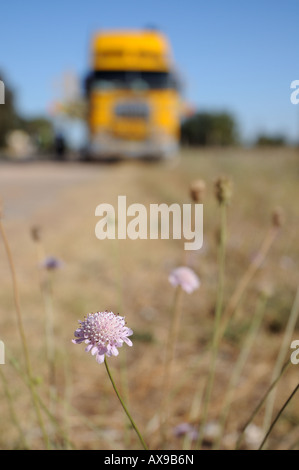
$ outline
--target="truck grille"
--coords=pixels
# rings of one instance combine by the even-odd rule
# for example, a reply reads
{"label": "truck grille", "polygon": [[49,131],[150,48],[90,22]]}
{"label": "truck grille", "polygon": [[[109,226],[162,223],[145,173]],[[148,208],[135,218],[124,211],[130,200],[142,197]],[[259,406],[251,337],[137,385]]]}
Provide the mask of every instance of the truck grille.
{"label": "truck grille", "polygon": [[117,104],[114,109],[115,116],[123,118],[134,119],[138,118],[141,119],[145,119],[145,120],[149,118],[149,108],[147,104],[142,102],[123,102]]}

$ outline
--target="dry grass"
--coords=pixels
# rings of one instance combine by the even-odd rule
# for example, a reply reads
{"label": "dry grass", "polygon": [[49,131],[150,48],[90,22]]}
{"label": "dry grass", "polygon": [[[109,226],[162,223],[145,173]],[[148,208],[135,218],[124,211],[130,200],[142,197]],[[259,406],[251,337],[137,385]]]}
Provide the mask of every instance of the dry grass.
{"label": "dry grass", "polygon": [[[234,196],[228,212],[228,238],[226,268],[225,303],[229,300],[238,281],[259,248],[271,224],[272,210],[279,205],[284,209],[285,222],[268,256],[247,290],[221,345],[209,421],[216,419],[221,408],[225,387],[257,303],[258,293],[265,284],[271,288],[264,321],[236,391],[223,447],[233,448],[236,430],[244,423],[270,383],[271,375],[298,283],[298,242],[299,210],[297,205],[299,156],[296,150],[229,150],[185,150],[175,164],[126,162],[115,165],[32,163],[28,165],[5,167],[10,183],[3,186],[4,205],[8,207],[12,199],[19,212],[8,212],[4,221],[15,261],[26,332],[34,371],[40,381],[38,388],[41,397],[47,402],[47,365],[45,360],[44,309],[36,247],[29,233],[33,225],[40,225],[45,253],[53,254],[65,262],[64,268],[54,273],[53,280],[55,314],[56,380],[60,399],[55,411],[75,447],[81,449],[103,449],[140,448],[133,433],[123,435],[126,421],[104,369],[80,347],[70,343],[78,320],[88,312],[109,309],[126,316],[128,324],[134,331],[134,348],[122,347],[121,356],[126,360],[130,409],[151,448],[159,448],[159,437],[156,427],[160,401],[164,346],[170,321],[169,310],[174,293],[167,279],[170,270],[186,261],[199,276],[202,284],[197,292],[184,296],[183,315],[175,364],[175,392],[171,405],[172,413],[171,426],[187,421],[196,390],[204,385],[209,367],[208,344],[211,338],[217,287],[217,234],[219,226],[219,210],[214,195],[214,180],[225,173],[233,180]],[[118,195],[126,195],[128,203],[189,203],[189,184],[196,178],[205,179],[207,187],[204,203],[204,247],[198,252],[184,252],[182,242],[177,240],[97,240],[94,231],[97,218],[93,215],[97,205],[105,201],[116,206]],[[17,330],[9,271],[2,241],[0,247],[0,279],[1,283],[0,336],[6,346],[6,365],[2,366],[13,397],[15,409],[31,448],[42,448],[43,444],[35,420],[27,388],[9,362],[10,354],[23,365],[22,350]],[[269,448],[288,448],[298,436],[299,405],[295,398],[274,430]],[[18,432],[12,424],[4,394],[0,386],[1,409],[0,449],[18,448]],[[297,383],[299,366],[292,366],[278,387],[275,410],[279,409]],[[120,359],[111,358],[110,363],[117,382],[121,384]],[[180,448],[181,440],[171,437],[167,448]],[[254,422],[260,426],[263,421],[263,410]],[[65,396],[70,406],[63,402]]]}

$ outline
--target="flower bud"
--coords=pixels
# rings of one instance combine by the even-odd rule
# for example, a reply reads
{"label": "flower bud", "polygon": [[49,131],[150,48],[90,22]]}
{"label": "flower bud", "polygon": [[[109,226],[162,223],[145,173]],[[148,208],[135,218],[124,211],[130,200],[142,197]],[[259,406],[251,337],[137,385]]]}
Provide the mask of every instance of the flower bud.
{"label": "flower bud", "polygon": [[196,203],[201,203],[203,200],[204,195],[206,187],[206,184],[204,180],[200,179],[191,183],[190,188],[190,195],[192,200]]}
{"label": "flower bud", "polygon": [[40,227],[37,226],[33,226],[31,229],[31,234],[33,241],[38,242],[39,242],[41,238],[40,233],[41,232]]}

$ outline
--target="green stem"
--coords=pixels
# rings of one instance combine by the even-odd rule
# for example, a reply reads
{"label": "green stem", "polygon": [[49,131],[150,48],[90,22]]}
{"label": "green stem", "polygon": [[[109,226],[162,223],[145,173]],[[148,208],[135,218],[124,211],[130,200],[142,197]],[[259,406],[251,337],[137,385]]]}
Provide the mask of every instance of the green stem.
{"label": "green stem", "polygon": [[262,450],[266,441],[273,429],[278,420],[285,409],[291,400],[298,390],[299,388],[299,382],[298,384],[293,391],[280,410],[276,416],[270,427],[263,440],[258,450]]}
{"label": "green stem", "polygon": [[51,410],[55,401],[56,392],[57,394],[55,379],[56,372],[55,355],[54,326],[54,315],[53,300],[52,277],[52,273],[46,272],[46,277],[42,283],[41,288],[44,300],[45,310],[45,334],[46,358],[48,365],[49,370],[48,371],[49,397],[49,406]]}
{"label": "green stem", "polygon": [[142,445],[145,450],[148,450],[148,448],[144,441],[142,436],[135,423],[128,410],[119,393],[115,383],[112,376],[107,362],[106,357],[105,358],[104,362],[109,377],[115,392],[124,410],[132,425],[132,426],[137,434],[140,441]]}
{"label": "green stem", "polygon": [[258,404],[243,427],[239,436],[236,446],[237,451],[240,447],[244,437],[245,432],[247,428],[251,423],[265,402],[267,398],[278,382],[291,364],[290,360],[288,360],[284,365],[279,375],[276,379],[270,386],[262,399]]}
{"label": "green stem", "polygon": [[207,384],[203,407],[203,413],[199,430],[199,436],[197,444],[197,449],[201,448],[204,435],[204,430],[207,418],[210,401],[214,382],[219,345],[221,337],[220,331],[221,317],[223,306],[224,289],[225,269],[225,259],[226,237],[227,237],[226,230],[226,204],[222,203],[220,207],[221,211],[220,243],[219,244],[219,270],[218,293],[215,314],[214,333],[212,343],[212,359]]}

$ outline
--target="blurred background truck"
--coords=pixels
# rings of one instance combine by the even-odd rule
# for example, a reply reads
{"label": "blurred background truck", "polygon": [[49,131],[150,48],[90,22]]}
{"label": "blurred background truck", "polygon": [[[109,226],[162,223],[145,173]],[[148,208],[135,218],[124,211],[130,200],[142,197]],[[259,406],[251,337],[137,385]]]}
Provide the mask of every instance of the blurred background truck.
{"label": "blurred background truck", "polygon": [[85,89],[87,101],[87,115],[88,143],[84,153],[86,159],[107,159],[115,157],[156,158],[170,157],[176,153],[178,147],[180,130],[180,89],[178,77],[173,60],[170,46],[166,37],[160,32],[153,29],[146,29],[138,31],[125,30],[100,32],[93,37],[91,55],[91,68],[85,80]]}

